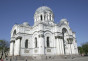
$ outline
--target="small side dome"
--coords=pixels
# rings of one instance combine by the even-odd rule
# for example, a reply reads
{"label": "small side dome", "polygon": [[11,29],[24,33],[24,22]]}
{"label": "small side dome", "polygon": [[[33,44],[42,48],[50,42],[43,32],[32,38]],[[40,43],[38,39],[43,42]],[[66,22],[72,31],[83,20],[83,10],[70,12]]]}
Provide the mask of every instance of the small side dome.
{"label": "small side dome", "polygon": [[65,19],[61,19],[61,22],[67,22],[67,19],[63,18]]}
{"label": "small side dome", "polygon": [[28,26],[30,24],[28,22],[24,22],[23,25]]}
{"label": "small side dome", "polygon": [[68,19],[61,19],[60,23],[65,23],[63,24],[69,25],[68,21],[66,20]]}

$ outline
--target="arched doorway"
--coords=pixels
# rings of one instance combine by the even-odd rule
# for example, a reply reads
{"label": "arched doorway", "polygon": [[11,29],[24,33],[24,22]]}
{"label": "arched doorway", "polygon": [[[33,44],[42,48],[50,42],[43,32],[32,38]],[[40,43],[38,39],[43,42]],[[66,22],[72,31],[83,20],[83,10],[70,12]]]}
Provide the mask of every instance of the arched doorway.
{"label": "arched doorway", "polygon": [[67,31],[67,29],[65,28],[62,29],[63,39],[63,44],[64,50],[64,54],[66,54],[65,48],[65,44],[64,35]]}

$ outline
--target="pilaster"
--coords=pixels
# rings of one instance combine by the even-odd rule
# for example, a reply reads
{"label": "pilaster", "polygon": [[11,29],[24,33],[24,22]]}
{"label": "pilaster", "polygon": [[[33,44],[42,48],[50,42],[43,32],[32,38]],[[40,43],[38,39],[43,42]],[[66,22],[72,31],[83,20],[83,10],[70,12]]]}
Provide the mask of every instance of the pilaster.
{"label": "pilaster", "polygon": [[22,37],[18,36],[16,39],[15,43],[15,47],[13,48],[15,48],[14,55],[16,56],[20,56],[20,51],[21,53],[20,49],[21,51],[21,41]]}
{"label": "pilaster", "polygon": [[43,32],[40,32],[39,35],[39,54],[44,54],[44,36]]}

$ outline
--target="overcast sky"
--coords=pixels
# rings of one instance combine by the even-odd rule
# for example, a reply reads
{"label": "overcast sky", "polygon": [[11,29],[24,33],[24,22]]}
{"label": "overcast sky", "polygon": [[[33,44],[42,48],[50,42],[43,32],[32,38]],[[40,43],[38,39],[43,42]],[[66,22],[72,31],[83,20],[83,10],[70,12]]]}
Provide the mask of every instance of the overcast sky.
{"label": "overcast sky", "polygon": [[10,33],[12,28],[15,23],[22,24],[24,22],[30,22],[28,23],[32,26],[34,23],[34,14],[37,8],[38,8],[45,5],[46,6],[50,7],[52,10],[54,14],[55,23],[59,23],[62,18],[66,18],[69,22],[69,25],[74,32],[76,32],[76,34],[78,46],[82,44],[83,43],[88,42],[88,38],[87,40],[88,36],[88,0],[0,0],[0,39],[4,39],[5,40],[10,41]]}

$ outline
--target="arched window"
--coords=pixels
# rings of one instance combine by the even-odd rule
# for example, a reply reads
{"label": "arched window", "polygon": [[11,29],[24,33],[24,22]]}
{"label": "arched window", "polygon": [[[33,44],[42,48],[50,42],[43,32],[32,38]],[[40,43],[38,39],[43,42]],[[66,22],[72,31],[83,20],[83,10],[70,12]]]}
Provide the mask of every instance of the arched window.
{"label": "arched window", "polygon": [[44,21],[45,19],[45,14],[44,16]]}
{"label": "arched window", "polygon": [[51,19],[51,13],[50,15],[50,21]]}
{"label": "arched window", "polygon": [[62,30],[62,33],[66,33],[67,31],[66,27],[65,29],[64,27]]}
{"label": "arched window", "polygon": [[37,38],[35,38],[35,47],[37,47]]}
{"label": "arched window", "polygon": [[49,38],[48,36],[47,39],[47,47],[50,47]]}
{"label": "arched window", "polygon": [[42,15],[40,17],[42,22]]}
{"label": "arched window", "polygon": [[13,35],[16,35],[16,30],[14,30]]}
{"label": "arched window", "polygon": [[25,42],[25,48],[28,48],[28,38]]}

